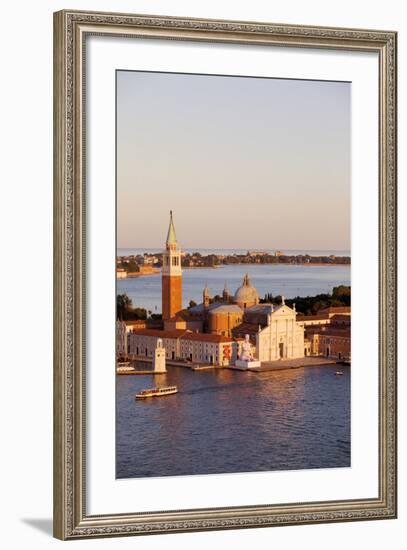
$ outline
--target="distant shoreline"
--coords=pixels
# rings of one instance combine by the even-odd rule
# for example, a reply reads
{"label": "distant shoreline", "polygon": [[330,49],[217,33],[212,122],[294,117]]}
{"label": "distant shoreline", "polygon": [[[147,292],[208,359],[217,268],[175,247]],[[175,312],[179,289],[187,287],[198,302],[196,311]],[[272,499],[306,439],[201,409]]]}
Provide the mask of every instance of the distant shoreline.
{"label": "distant shoreline", "polygon": [[[182,266],[182,270],[207,269],[217,269],[224,268],[230,266],[244,265],[247,266],[290,266],[311,266],[344,267],[348,267],[352,264],[336,263],[310,262],[306,263],[263,263],[235,262],[237,263],[223,264],[212,266]],[[133,278],[142,277],[160,274],[161,272],[161,267],[156,271],[149,273],[136,273],[126,276],[126,278]]]}
{"label": "distant shoreline", "polygon": [[312,262],[306,263],[257,263],[239,262],[227,264],[222,264],[215,266],[182,266],[182,270],[191,269],[215,269],[222,268],[230,266],[240,265],[253,266],[253,265],[260,266],[296,266],[313,266],[344,267],[350,267],[351,263],[346,264],[344,263],[326,263],[320,262],[310,263]]}

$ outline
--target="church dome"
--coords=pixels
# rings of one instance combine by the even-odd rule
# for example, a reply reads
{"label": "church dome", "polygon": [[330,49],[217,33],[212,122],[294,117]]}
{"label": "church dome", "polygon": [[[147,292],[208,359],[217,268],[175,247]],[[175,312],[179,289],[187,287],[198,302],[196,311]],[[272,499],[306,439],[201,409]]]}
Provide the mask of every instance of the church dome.
{"label": "church dome", "polygon": [[241,307],[244,308],[250,307],[259,303],[259,296],[256,288],[251,285],[248,275],[246,275],[243,280],[243,284],[236,291],[234,297],[234,302]]}

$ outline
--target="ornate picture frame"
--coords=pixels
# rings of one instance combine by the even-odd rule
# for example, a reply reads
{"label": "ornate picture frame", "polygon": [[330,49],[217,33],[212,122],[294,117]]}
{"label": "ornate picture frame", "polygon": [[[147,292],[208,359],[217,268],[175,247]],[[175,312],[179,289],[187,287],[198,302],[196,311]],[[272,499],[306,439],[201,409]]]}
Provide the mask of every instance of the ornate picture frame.
{"label": "ornate picture frame", "polygon": [[[60,539],[214,530],[314,523],[395,518],[397,513],[396,434],[397,380],[396,321],[396,121],[396,70],[397,34],[389,31],[313,27],[263,23],[72,11],[64,10],[54,14],[54,536]],[[91,515],[87,513],[86,481],[87,477],[86,460],[86,329],[86,213],[87,209],[86,182],[85,112],[86,38],[93,35],[220,43],[369,52],[378,54],[379,72],[378,92],[379,100],[379,194],[377,198],[379,223],[379,281],[378,402],[378,496],[374,498],[298,503],[202,508],[156,512],[118,513]]]}

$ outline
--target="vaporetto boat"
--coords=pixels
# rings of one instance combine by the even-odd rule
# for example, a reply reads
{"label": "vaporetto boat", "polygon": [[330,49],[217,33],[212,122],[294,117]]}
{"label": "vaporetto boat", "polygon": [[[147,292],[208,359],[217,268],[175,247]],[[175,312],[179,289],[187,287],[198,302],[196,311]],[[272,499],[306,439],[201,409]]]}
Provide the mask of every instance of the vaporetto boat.
{"label": "vaporetto boat", "polygon": [[135,398],[138,399],[142,399],[150,397],[159,397],[167,395],[174,394],[178,392],[178,390],[177,386],[169,386],[167,387],[155,388],[142,390],[142,391],[136,394]]}
{"label": "vaporetto boat", "polygon": [[130,374],[134,372],[135,370],[134,366],[131,365],[129,361],[128,363],[119,363],[116,368],[116,373],[119,374]]}

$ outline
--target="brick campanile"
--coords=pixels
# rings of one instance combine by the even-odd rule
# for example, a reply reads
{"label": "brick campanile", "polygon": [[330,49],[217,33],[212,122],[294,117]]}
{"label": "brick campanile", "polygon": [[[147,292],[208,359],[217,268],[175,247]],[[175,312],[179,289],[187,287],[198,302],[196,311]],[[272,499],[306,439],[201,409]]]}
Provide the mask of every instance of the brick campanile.
{"label": "brick campanile", "polygon": [[175,316],[182,308],[182,281],[181,258],[181,252],[177,243],[172,214],[170,210],[170,220],[165,249],[163,253],[162,280],[162,312],[163,320],[167,320]]}

